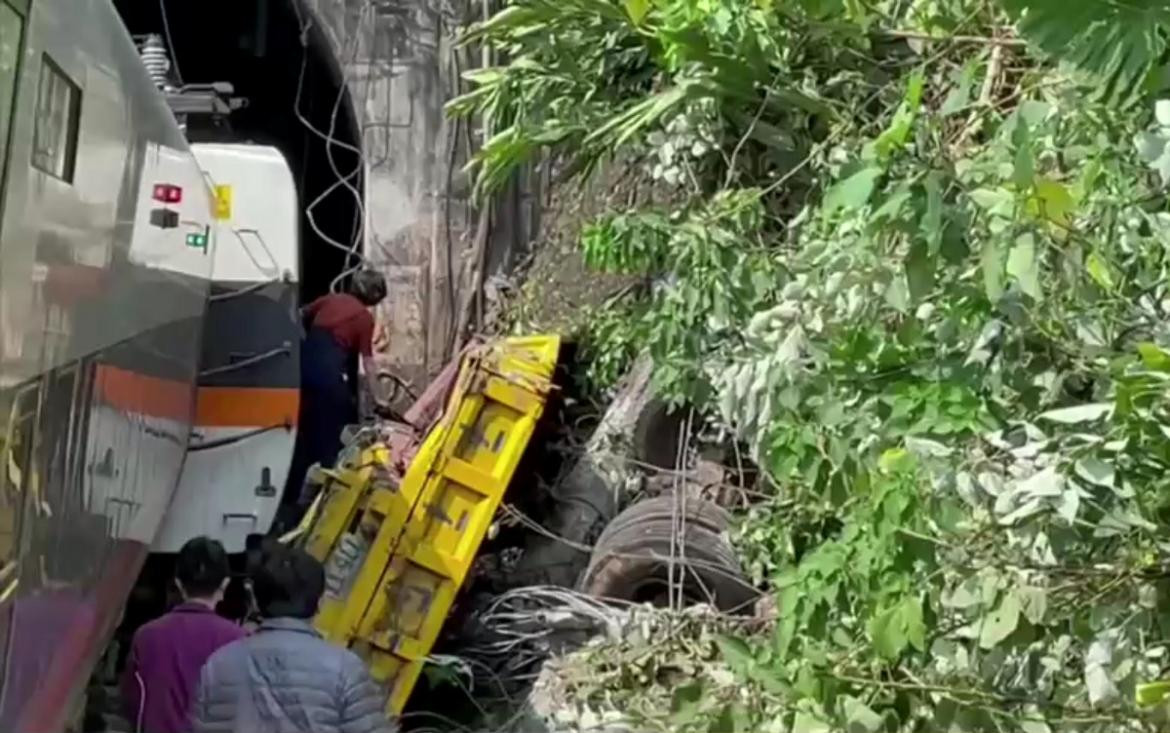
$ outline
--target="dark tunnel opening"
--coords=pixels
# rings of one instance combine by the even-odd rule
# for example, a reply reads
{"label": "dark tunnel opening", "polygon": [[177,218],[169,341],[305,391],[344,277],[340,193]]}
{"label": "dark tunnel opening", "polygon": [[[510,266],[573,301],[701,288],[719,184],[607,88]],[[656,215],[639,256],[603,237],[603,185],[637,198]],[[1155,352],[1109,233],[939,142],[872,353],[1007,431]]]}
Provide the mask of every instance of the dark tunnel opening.
{"label": "dark tunnel opening", "polygon": [[204,0],[195,3],[178,0],[113,0],[131,35],[159,34],[171,51],[172,71],[184,84],[232,83],[235,95],[248,99],[248,105],[232,114],[229,127],[190,126],[187,135],[192,142],[250,142],[275,146],[286,156],[298,185],[301,213],[301,297],[305,302],[326,292],[336,276],[357,262],[342,249],[360,243],[362,225],[360,135],[340,69],[319,24],[311,23],[309,11],[297,0]]}

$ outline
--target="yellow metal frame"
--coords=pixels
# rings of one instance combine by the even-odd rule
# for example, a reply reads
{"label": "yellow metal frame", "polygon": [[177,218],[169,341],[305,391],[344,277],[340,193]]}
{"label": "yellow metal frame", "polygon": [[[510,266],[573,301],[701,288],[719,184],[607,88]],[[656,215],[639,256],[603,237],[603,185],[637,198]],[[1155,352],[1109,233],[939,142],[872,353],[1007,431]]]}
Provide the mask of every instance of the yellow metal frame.
{"label": "yellow metal frame", "polygon": [[323,490],[303,526],[290,538],[327,566],[330,585],[314,623],[327,640],[350,647],[366,661],[374,679],[387,690],[387,712],[395,714],[402,711],[481,544],[547,402],[560,349],[559,336],[504,339],[475,349],[465,356],[444,413],[424,439],[404,475],[396,478],[391,469],[393,457],[385,443],[346,453],[336,470],[316,473]]}

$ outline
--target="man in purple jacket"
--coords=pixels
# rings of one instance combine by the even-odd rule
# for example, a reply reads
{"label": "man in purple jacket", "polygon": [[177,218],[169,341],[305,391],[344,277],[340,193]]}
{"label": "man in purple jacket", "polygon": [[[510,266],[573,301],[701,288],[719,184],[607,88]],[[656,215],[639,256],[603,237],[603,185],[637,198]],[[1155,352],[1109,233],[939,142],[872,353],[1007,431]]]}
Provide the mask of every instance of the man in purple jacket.
{"label": "man in purple jacket", "polygon": [[245,636],[244,630],[230,621],[217,615],[215,610],[228,584],[230,570],[227,555],[220,542],[204,537],[197,537],[187,542],[178,553],[175,582],[184,601],[165,615],[143,626],[135,633],[122,682],[122,691],[127,715],[137,733],[187,733],[190,729],[189,713],[203,664],[220,647]]}

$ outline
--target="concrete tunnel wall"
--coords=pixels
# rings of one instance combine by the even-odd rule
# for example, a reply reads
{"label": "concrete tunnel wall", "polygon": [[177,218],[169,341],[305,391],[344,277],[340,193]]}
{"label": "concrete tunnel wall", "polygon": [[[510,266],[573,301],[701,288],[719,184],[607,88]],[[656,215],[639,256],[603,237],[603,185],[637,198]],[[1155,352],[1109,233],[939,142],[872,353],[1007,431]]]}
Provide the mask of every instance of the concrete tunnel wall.
{"label": "concrete tunnel wall", "polygon": [[[455,51],[453,41],[461,19],[480,14],[482,6],[461,0],[300,0],[314,22],[320,24],[338,61],[358,123],[364,155],[364,250],[368,262],[385,272],[391,291],[378,316],[389,328],[390,351],[382,357],[393,370],[420,388],[445,363],[450,327],[471,273],[467,262],[478,220],[469,203],[467,181],[459,172],[468,157],[468,149],[478,144],[472,131],[445,118],[443,104],[458,93],[459,71],[476,62],[469,53]],[[539,197],[527,182],[517,185],[495,205],[487,256],[487,274],[506,272],[520,259],[539,222]]]}

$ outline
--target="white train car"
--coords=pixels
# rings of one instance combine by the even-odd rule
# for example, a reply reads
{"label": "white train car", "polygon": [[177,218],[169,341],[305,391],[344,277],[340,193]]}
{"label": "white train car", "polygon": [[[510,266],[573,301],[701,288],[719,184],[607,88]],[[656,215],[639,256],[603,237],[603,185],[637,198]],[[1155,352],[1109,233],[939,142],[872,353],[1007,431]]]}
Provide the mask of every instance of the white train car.
{"label": "white train car", "polygon": [[247,144],[195,144],[191,147],[202,169],[217,193],[219,232],[213,259],[211,296],[205,322],[195,421],[180,486],[152,549],[158,553],[176,553],[189,538],[202,535],[220,540],[230,554],[244,553],[249,535],[268,534],[278,510],[294,450],[300,401],[299,234],[299,203],[294,176],[284,156],[275,147]]}
{"label": "white train car", "polygon": [[62,731],[111,632],[175,494],[196,410],[196,386],[217,234],[211,192],[169,108],[146,73],[132,41],[109,0],[0,0],[0,420],[0,663],[0,731]]}

